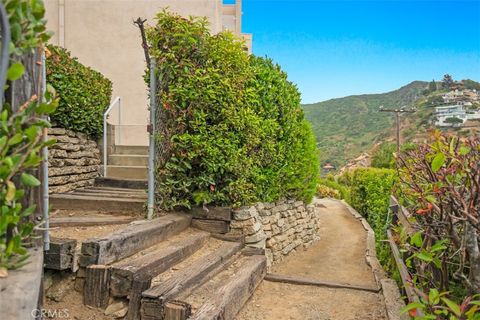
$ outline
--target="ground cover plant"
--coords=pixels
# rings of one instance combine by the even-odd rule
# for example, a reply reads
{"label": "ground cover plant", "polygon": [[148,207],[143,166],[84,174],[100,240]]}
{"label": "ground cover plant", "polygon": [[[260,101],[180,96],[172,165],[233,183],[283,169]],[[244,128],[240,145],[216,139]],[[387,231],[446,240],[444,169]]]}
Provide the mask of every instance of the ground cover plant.
{"label": "ground cover plant", "polygon": [[288,81],[286,73],[269,59],[251,56],[246,53],[243,43],[227,31],[211,36],[206,19],[200,18],[184,18],[163,10],[156,16],[156,24],[146,29],[150,56],[157,61],[156,75],[159,85],[156,91],[157,105],[156,121],[157,125],[156,145],[158,151],[156,177],[157,184],[156,199],[158,207],[166,209],[196,205],[210,204],[239,206],[261,201],[273,201],[283,198],[293,198],[310,201],[315,193],[319,168],[315,139],[309,123],[305,120],[300,104],[300,95],[296,86]]}

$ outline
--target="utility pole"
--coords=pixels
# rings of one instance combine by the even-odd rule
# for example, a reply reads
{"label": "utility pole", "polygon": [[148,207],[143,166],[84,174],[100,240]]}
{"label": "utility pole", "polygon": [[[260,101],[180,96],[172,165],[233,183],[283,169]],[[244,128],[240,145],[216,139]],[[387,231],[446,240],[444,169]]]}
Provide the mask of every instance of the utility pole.
{"label": "utility pole", "polygon": [[386,109],[382,106],[379,107],[379,112],[388,112],[395,113],[396,127],[396,137],[397,151],[397,155],[399,155],[400,151],[400,114],[403,113],[413,113],[417,110],[415,108],[409,109],[408,110],[405,106],[398,109]]}

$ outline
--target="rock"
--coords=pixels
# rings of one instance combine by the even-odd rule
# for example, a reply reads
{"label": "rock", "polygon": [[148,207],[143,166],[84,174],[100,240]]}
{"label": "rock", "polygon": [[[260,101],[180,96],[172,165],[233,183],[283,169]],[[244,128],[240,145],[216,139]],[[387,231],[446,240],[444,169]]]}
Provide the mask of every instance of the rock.
{"label": "rock", "polygon": [[271,212],[274,213],[280,212],[284,211],[288,209],[288,205],[286,204],[282,204],[278,205],[271,209]]}
{"label": "rock", "polygon": [[48,134],[51,135],[64,135],[66,134],[66,130],[63,128],[52,128],[48,129]]}
{"label": "rock", "polygon": [[67,274],[62,273],[55,276],[53,280],[52,279],[53,283],[50,288],[47,292],[46,297],[56,302],[61,302],[64,298],[70,291],[74,290],[74,281],[73,277]]}
{"label": "rock", "polygon": [[259,232],[255,234],[250,236],[246,236],[245,239],[245,243],[249,244],[253,243],[257,243],[258,242],[266,239],[264,232]]}
{"label": "rock", "polygon": [[128,308],[125,302],[121,301],[119,301],[111,304],[105,309],[104,314],[107,315],[113,315],[117,312],[122,311],[125,307],[128,311]]}
{"label": "rock", "polygon": [[233,211],[233,216],[234,220],[240,220],[240,221],[249,219],[253,217],[258,214],[255,208],[256,207],[242,207]]}
{"label": "rock", "polygon": [[112,314],[113,317],[116,318],[121,318],[125,317],[128,311],[128,307],[126,307]]}

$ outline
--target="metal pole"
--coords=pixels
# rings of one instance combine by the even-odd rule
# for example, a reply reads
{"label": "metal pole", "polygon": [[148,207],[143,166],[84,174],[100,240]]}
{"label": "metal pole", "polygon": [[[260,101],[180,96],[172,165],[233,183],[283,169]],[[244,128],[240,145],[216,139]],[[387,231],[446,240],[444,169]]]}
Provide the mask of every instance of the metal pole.
{"label": "metal pole", "polygon": [[396,118],[396,129],[397,147],[397,155],[400,155],[400,126],[399,111],[397,111],[395,112]]}
{"label": "metal pole", "polygon": [[103,175],[105,177],[107,177],[107,123],[106,118],[107,120],[107,113],[104,113],[103,118],[103,168],[104,166]]}
{"label": "metal pole", "polygon": [[156,96],[156,79],[155,70],[156,68],[154,59],[152,59],[150,63],[150,113],[149,136],[149,148],[148,171],[148,206],[147,219],[151,220],[153,216],[154,206],[154,190],[155,186],[154,175],[154,167],[155,145],[155,118]]}
{"label": "metal pole", "polygon": [[5,6],[2,1],[0,4],[0,15],[1,37],[1,46],[0,69],[0,111],[2,111],[3,107],[4,90],[6,82],[6,74],[8,69],[10,56],[9,51],[9,45],[11,40],[11,36],[10,27],[8,16],[6,12]]}
{"label": "metal pole", "polygon": [[119,113],[119,126],[118,141],[119,146],[121,143],[121,135],[122,119],[121,107],[121,103],[120,99],[118,103]]}
{"label": "metal pole", "polygon": [[[49,192],[48,169],[48,156],[49,152],[47,147],[43,147],[42,152],[43,161],[42,162],[42,207],[43,211],[44,231],[43,236],[44,250],[47,251],[50,249],[49,226]],[[43,51],[42,56],[42,101],[45,101],[46,83],[46,67],[45,54]],[[46,127],[43,131],[43,139],[45,143],[48,139],[48,130]]]}

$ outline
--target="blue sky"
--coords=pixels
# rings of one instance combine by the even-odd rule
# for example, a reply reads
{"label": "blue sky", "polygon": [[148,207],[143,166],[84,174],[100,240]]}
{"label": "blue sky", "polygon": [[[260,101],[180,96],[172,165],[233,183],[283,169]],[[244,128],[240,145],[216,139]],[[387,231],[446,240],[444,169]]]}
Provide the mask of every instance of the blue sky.
{"label": "blue sky", "polygon": [[462,1],[382,1],[264,0],[243,0],[243,32],[253,33],[253,52],[257,55],[270,57],[286,70],[290,79],[298,85],[304,103],[312,103],[332,98],[355,94],[384,92],[396,89],[414,80],[440,80],[445,73],[449,73],[456,79],[469,78],[480,81],[480,0]]}

